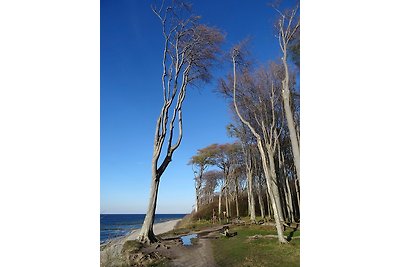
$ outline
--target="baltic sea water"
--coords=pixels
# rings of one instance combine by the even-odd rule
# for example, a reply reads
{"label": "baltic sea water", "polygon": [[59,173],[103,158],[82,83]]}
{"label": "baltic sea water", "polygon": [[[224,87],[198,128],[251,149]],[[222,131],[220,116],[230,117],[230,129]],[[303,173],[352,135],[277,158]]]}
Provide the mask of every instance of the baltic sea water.
{"label": "baltic sea water", "polygon": [[[141,227],[145,216],[145,214],[100,214],[100,243],[103,243],[108,240],[114,238],[126,235],[132,231],[133,229],[137,229]],[[154,223],[158,223],[182,218],[187,214],[156,214]]]}

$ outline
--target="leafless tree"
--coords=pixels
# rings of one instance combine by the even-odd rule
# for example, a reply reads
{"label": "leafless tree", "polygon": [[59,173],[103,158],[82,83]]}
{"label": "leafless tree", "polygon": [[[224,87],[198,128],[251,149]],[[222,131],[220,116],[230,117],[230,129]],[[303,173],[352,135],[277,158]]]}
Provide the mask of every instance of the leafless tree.
{"label": "leafless tree", "polygon": [[[242,90],[240,104],[237,95],[238,93],[237,88],[237,73],[236,68],[241,59],[240,46],[235,46],[232,51],[231,56],[233,68],[233,78],[232,82],[233,96],[233,102],[235,111],[241,122],[247,126],[256,139],[256,143],[260,153],[263,169],[266,179],[267,188],[268,192],[271,197],[271,201],[278,238],[281,243],[288,243],[283,234],[283,217],[281,204],[276,177],[276,172],[274,164],[274,154],[278,140],[278,135],[274,107],[276,103],[275,96],[275,84],[272,82],[268,88],[263,87],[265,83],[255,83],[252,78],[246,70],[242,72],[243,81],[250,86],[242,88],[247,90]],[[267,108],[267,102],[263,96],[267,92],[270,92],[271,110]],[[243,115],[243,109],[255,116],[252,124],[248,116]],[[253,109],[252,103],[256,103],[255,109]],[[263,89],[269,89],[266,91]],[[260,74],[263,75],[262,71]]]}
{"label": "leafless tree", "polygon": [[296,36],[300,28],[300,21],[297,15],[298,10],[298,6],[293,9],[283,12],[282,12],[276,8],[275,9],[279,14],[279,18],[277,22],[278,37],[280,48],[282,52],[282,57],[281,59],[284,67],[285,75],[284,79],[282,81],[282,87],[281,91],[284,105],[284,109],[289,131],[290,137],[293,153],[294,161],[296,169],[297,177],[300,181],[300,149],[297,131],[293,114],[291,107],[290,74],[288,64],[288,59],[289,47],[290,43]]}
{"label": "leafless tree", "polygon": [[[181,143],[183,134],[182,121],[182,107],[186,94],[187,86],[198,81],[207,81],[211,78],[210,67],[216,58],[217,53],[220,51],[220,45],[224,38],[220,31],[216,29],[199,23],[200,17],[192,15],[190,5],[180,1],[172,0],[174,1],[164,1],[157,7],[152,5],[152,10],[159,19],[161,23],[163,36],[165,40],[162,59],[162,71],[161,80],[163,96],[163,104],[156,125],[152,161],[152,174],[149,203],[146,215],[138,239],[140,242],[150,243],[158,241],[153,231],[153,226],[157,200],[158,191],[160,179],[172,159],[173,154]],[[176,137],[174,129],[177,124],[179,132]]]}
{"label": "leafless tree", "polygon": [[255,206],[254,189],[254,170],[253,172],[255,162],[254,161],[254,156],[253,156],[256,152],[254,149],[254,138],[245,125],[241,122],[236,122],[236,127],[232,124],[228,126],[228,132],[230,136],[237,137],[240,141],[243,156],[244,160],[243,161],[245,166],[247,182],[248,209],[251,223],[252,222],[256,222]]}

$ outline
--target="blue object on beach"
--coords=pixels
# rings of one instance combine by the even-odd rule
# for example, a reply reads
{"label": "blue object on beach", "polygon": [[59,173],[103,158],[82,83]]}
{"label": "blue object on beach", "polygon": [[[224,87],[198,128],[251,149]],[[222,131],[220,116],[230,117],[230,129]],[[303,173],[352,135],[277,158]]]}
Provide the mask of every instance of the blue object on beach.
{"label": "blue object on beach", "polygon": [[181,236],[181,240],[182,240],[184,246],[188,246],[192,245],[192,239],[197,238],[198,235],[196,234],[191,234],[189,235]]}

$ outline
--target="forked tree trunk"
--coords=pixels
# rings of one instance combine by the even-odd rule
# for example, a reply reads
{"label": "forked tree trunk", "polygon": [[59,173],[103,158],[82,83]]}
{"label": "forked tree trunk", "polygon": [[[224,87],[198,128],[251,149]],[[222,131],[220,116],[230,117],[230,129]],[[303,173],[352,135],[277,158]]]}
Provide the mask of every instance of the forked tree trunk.
{"label": "forked tree trunk", "polygon": [[269,160],[270,171],[271,183],[271,188],[273,196],[274,196],[276,208],[281,222],[285,221],[284,220],[284,217],[282,207],[280,196],[277,179],[275,165],[273,154],[271,150],[267,150],[267,152]]}
{"label": "forked tree trunk", "polygon": [[283,232],[283,220],[280,201],[279,194],[277,190],[277,186],[272,180],[269,173],[267,162],[267,160],[265,156],[264,150],[262,146],[261,140],[257,140],[257,144],[260,150],[263,168],[266,179],[267,189],[270,196],[272,209],[278,236],[278,240],[282,243],[286,243],[288,242],[285,238]]}

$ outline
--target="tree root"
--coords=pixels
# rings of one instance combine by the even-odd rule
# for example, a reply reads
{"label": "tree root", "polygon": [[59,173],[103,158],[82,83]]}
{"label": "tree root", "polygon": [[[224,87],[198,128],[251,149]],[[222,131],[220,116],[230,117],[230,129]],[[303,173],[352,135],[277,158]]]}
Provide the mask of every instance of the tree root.
{"label": "tree root", "polygon": [[137,239],[141,243],[149,245],[155,243],[160,243],[160,240],[152,233],[148,233],[147,235],[143,234],[139,235]]}
{"label": "tree root", "polygon": [[[255,235],[253,236],[249,236],[248,239],[253,240],[264,238],[278,238],[278,235]],[[291,239],[300,239],[300,236],[295,236],[297,237],[291,237]],[[288,235],[287,237],[285,237],[287,241],[289,237]]]}

